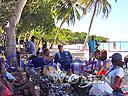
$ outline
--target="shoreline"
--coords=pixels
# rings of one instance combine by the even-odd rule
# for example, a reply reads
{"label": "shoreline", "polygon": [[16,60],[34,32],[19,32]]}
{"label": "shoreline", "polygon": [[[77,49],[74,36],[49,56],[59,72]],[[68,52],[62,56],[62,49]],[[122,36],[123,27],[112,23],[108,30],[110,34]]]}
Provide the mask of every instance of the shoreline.
{"label": "shoreline", "polygon": [[[82,51],[82,47],[77,46],[79,47],[73,47],[78,45],[64,45],[64,50],[66,50],[70,52],[74,58],[77,58],[87,60],[89,59],[89,51],[87,48],[86,50]],[[128,51],[115,51],[117,50],[113,51],[114,50],[108,51],[107,49],[107,57],[108,59],[111,55],[112,57],[112,54],[116,53],[120,53],[122,56],[122,58],[123,60],[125,56],[128,55]],[[53,49],[50,49],[51,54],[53,55],[58,52],[58,49],[56,44]]]}

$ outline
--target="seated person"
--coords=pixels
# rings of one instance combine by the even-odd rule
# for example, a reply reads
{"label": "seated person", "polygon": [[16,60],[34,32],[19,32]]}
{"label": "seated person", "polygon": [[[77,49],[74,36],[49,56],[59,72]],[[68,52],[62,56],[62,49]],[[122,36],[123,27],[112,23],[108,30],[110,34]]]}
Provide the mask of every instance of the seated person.
{"label": "seated person", "polygon": [[[105,75],[106,73],[110,68],[110,64],[111,64],[110,60],[107,60],[107,51],[105,50],[101,50],[103,51],[97,51],[96,54],[96,59],[98,60],[94,61],[89,61],[85,62],[85,65],[82,65],[81,68],[83,72],[94,73],[92,74],[99,75]],[[88,62],[90,63],[92,64],[88,64]]]}
{"label": "seated person", "polygon": [[119,89],[117,88],[121,88],[121,84],[123,80],[124,76],[124,72],[123,67],[124,62],[120,60],[122,60],[122,55],[118,53],[115,53],[111,56],[112,60],[113,67],[106,75],[106,81],[108,81],[108,82],[113,89],[114,90]]}
{"label": "seated person", "polygon": [[36,96],[35,89],[35,88],[32,82],[28,80],[26,76],[25,77],[25,72],[24,72],[19,68],[18,70],[12,73],[15,78],[16,78],[16,82],[14,84],[15,91],[20,90],[28,89],[30,94],[32,95],[30,96]]}
{"label": "seated person", "polygon": [[2,83],[0,80],[0,96],[12,96],[10,90],[3,84]]}
{"label": "seated person", "polygon": [[[106,80],[102,82],[104,83],[94,83],[92,89],[90,91],[90,95],[106,96],[112,96],[110,95],[114,96],[112,95],[117,96],[125,96],[125,95],[121,89],[121,85],[124,77],[124,73],[123,66],[124,62],[122,60],[122,55],[119,53],[115,53],[111,56],[112,60],[111,59],[113,66],[113,68],[106,74],[105,79]],[[98,91],[99,90],[101,91]]]}
{"label": "seated person", "polygon": [[98,69],[96,73],[98,75],[105,75],[110,68],[111,66],[110,67],[111,63],[110,60],[107,59],[107,51],[105,50],[101,50],[103,51],[96,52],[96,55],[97,63],[100,63],[96,65],[100,67],[101,68],[96,68]]}
{"label": "seated person", "polygon": [[71,68],[70,65],[72,63],[73,59],[71,53],[69,51],[65,51],[63,48],[63,45],[61,44],[58,45],[59,53],[58,51],[55,55],[54,61],[57,65],[57,63],[61,64],[61,68],[64,72],[65,71],[69,72]]}
{"label": "seated person", "polygon": [[34,36],[32,36],[30,41],[27,41],[26,44],[27,50],[29,53],[30,54],[36,55],[36,50],[35,41],[36,37]]}
{"label": "seated person", "polygon": [[[6,79],[6,76],[9,76],[4,72],[6,71],[3,71],[5,67],[3,63],[4,63],[4,62],[3,58],[0,58],[0,96],[12,96],[13,93],[11,85]],[[12,92],[11,93],[11,91],[12,91]]]}
{"label": "seated person", "polygon": [[55,72],[57,69],[57,67],[60,72],[59,66],[57,66],[57,65],[53,63],[53,58],[54,60],[53,56],[50,55],[49,48],[48,50],[47,48],[43,50],[43,57],[45,65],[44,68],[43,74],[47,75],[51,74],[48,72]]}
{"label": "seated person", "polygon": [[[20,72],[18,68],[18,71],[13,72],[12,74],[7,71],[4,64],[3,65],[4,61],[1,61],[4,59],[0,59],[0,70],[1,68],[0,75],[1,76],[0,81],[7,87],[6,90],[8,88],[11,92],[11,94],[14,94],[12,87],[16,90],[20,90],[28,89],[31,95],[32,96],[36,96],[35,93],[35,89],[33,83],[30,81],[25,77],[23,77],[23,75],[21,71]],[[15,88],[16,86],[16,89]]]}
{"label": "seated person", "polygon": [[[4,61],[3,58],[0,58],[0,80],[3,84],[4,85],[7,87],[6,89],[8,88],[11,91],[11,94],[13,94],[13,89],[12,89],[12,85],[14,84],[15,81],[15,78],[11,75],[12,74],[6,71],[6,68],[4,64]],[[9,82],[8,79],[13,81],[12,82]],[[7,79],[7,78],[9,78]],[[13,78],[13,79],[12,79]]]}
{"label": "seated person", "polygon": [[[44,64],[44,60],[42,56],[40,56],[39,52],[37,52],[35,57],[35,55],[33,55],[28,59],[32,61],[30,64],[32,65],[28,65],[30,66],[34,66],[34,68],[38,68],[41,67],[42,68],[43,67],[45,63]],[[31,63],[32,63],[33,64],[31,64]]]}
{"label": "seated person", "polygon": [[45,64],[52,64],[53,62],[53,58],[50,54],[49,49],[48,50],[47,48],[43,50],[43,56]]}
{"label": "seated person", "polygon": [[[106,74],[104,83],[100,84],[101,83],[94,83],[92,89],[99,90],[102,90],[102,93],[99,91],[97,94],[96,90],[95,92],[93,92],[94,90],[93,90],[89,93],[92,93],[89,95],[95,95],[100,94],[100,96],[102,95],[103,96],[105,95],[106,96],[106,91],[105,93],[106,89],[109,89],[109,91],[112,95],[113,92],[114,96],[125,96],[123,92],[120,88],[121,88],[121,84],[123,80],[124,76],[124,71],[122,67],[123,67],[124,62],[122,60],[122,55],[119,53],[115,53],[111,56],[112,60],[111,59],[113,66],[113,68]],[[104,89],[103,87],[104,85]],[[107,96],[109,96],[108,94]]]}
{"label": "seated person", "polygon": [[100,61],[103,61],[107,59],[107,51],[105,50],[98,51],[100,50],[96,51],[95,56],[96,54],[96,59]]}

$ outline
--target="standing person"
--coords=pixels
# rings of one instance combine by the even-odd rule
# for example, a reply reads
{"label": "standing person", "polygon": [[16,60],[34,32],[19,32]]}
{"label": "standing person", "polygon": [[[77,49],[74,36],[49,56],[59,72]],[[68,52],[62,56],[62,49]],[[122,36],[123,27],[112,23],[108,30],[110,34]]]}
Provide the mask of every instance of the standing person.
{"label": "standing person", "polygon": [[113,45],[113,50],[116,49],[116,42],[114,40]]}
{"label": "standing person", "polygon": [[[89,60],[87,65],[90,65],[91,64],[91,60],[93,57],[93,62],[95,60],[96,56],[96,54],[95,54],[98,50],[98,45],[99,45],[97,40],[94,39],[96,38],[92,35],[91,39],[88,41],[89,51]],[[93,73],[94,69],[93,71],[94,64],[92,64],[92,65],[92,68],[91,69]]]}
{"label": "standing person", "polygon": [[127,67],[128,61],[128,56],[127,54],[124,58],[125,69],[126,67],[127,69],[128,65]]}
{"label": "standing person", "polygon": [[69,72],[70,70],[70,64],[71,64],[73,59],[71,53],[69,51],[65,51],[63,48],[63,46],[64,45],[60,44],[58,46],[59,53],[58,51],[55,55],[55,59],[54,62],[57,63],[61,64],[61,68],[65,71]]}
{"label": "standing person", "polygon": [[31,54],[36,55],[36,51],[35,38],[37,37],[33,36],[32,36],[30,41],[27,42],[27,46],[29,54]]}
{"label": "standing person", "polygon": [[[43,50],[47,48],[47,43],[42,36],[41,41],[40,39],[38,46],[39,45],[38,49],[37,47],[38,50],[36,51],[41,55],[43,54],[40,54],[44,51]],[[40,46],[40,45],[41,45],[42,46]]]}
{"label": "standing person", "polygon": [[28,46],[29,42],[27,38],[26,41],[24,43],[25,51],[28,52],[29,48],[28,50]]}
{"label": "standing person", "polygon": [[47,43],[42,36],[41,40],[42,38],[42,49],[48,48],[47,47]]}
{"label": "standing person", "polygon": [[95,59],[95,52],[96,52],[98,48],[98,44],[99,45],[97,40],[94,39],[96,38],[92,35],[91,39],[88,41],[89,51],[89,58],[90,58],[94,57]]}

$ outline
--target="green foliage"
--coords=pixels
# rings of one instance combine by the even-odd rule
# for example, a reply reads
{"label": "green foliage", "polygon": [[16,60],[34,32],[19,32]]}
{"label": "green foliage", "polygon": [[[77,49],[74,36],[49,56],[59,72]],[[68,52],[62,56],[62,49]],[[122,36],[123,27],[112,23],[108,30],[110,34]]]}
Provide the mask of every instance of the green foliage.
{"label": "green foliage", "polygon": [[97,40],[101,42],[105,42],[109,41],[109,39],[101,36],[97,36],[96,39]]}
{"label": "green foliage", "polygon": [[10,17],[12,12],[14,9],[15,1],[13,0],[6,0],[3,2],[2,3],[0,6],[0,27],[1,25],[4,29],[5,28],[6,22],[7,21],[8,21]]}
{"label": "green foliage", "polygon": [[[56,41],[56,44],[60,43],[67,44],[79,44],[77,43],[82,44],[83,44],[85,39],[87,35],[87,33],[85,32],[72,32],[71,30],[65,29],[61,29],[58,35],[58,37]],[[53,41],[54,37],[54,36],[56,33],[58,29],[59,28],[55,28],[51,33],[47,34],[45,34],[45,37],[44,35],[46,41],[50,42],[49,43]],[[96,36],[96,39],[101,42],[105,42],[108,41],[108,38],[107,38],[100,36]]]}
{"label": "green foliage", "polygon": [[[72,32],[71,30],[67,29],[61,29],[58,35],[57,39],[55,43],[58,44],[58,43],[69,44],[79,44],[77,43],[82,44],[83,44],[85,39],[87,35],[87,33],[85,32]],[[53,40],[56,33],[58,29],[59,28],[54,28],[54,30],[53,31],[49,33],[45,33],[44,37],[47,42],[51,43]],[[34,32],[34,33],[37,39],[40,40],[41,36],[42,38],[42,34],[41,30],[37,29],[32,31]],[[96,36],[96,40],[100,41],[101,42],[107,42],[108,40],[109,39],[101,36]]]}
{"label": "green foliage", "polygon": [[[21,39],[25,38],[25,34],[22,33],[28,32],[32,34],[33,31],[37,38],[38,39],[42,37],[42,33],[45,33],[45,37],[46,41],[51,42],[53,41],[58,28],[55,28],[55,22],[54,18],[57,20],[62,20],[62,25],[65,21],[66,22],[69,24],[74,24],[76,19],[80,20],[81,18],[81,14],[79,13],[85,13],[89,10],[92,9],[92,5],[94,7],[95,0],[91,0],[90,2],[90,4],[88,0],[81,0],[82,3],[78,3],[77,0],[28,0],[28,1],[24,9],[20,22],[17,26],[17,30],[18,34],[21,34]],[[82,33],[76,32],[71,32],[71,30],[65,29],[61,29],[59,33],[57,38],[56,43],[60,43],[60,42],[65,44],[70,43],[68,44],[77,43],[83,43],[85,38],[87,34],[86,32],[80,32]],[[2,2],[0,6],[0,26],[5,27],[6,23],[9,19],[13,10],[14,10],[15,0],[3,0],[7,2]],[[96,10],[98,11],[96,12],[101,12],[99,11],[98,10],[100,10],[104,13],[102,14],[106,14],[109,12],[111,8],[109,2],[108,4],[107,0],[97,0],[99,1],[98,4],[99,6],[104,5],[104,6],[98,8],[101,8]],[[103,38],[105,37],[98,36],[96,39],[103,42],[106,41],[108,41],[108,38]],[[82,4],[87,4],[88,6],[83,9],[84,8],[79,5],[84,5]],[[82,9],[84,11],[79,11]],[[88,1],[88,2],[84,2],[87,1]],[[105,13],[106,11],[107,13]],[[102,9],[104,10],[101,10]]]}
{"label": "green foliage", "polygon": [[[72,32],[71,30],[67,29],[61,29],[59,33],[56,41],[55,44],[61,43],[66,44],[79,44],[77,43],[82,44],[83,44],[85,39],[87,35],[87,33],[85,32]],[[54,39],[54,37],[58,29],[59,28],[54,28],[52,32],[48,33],[46,33],[44,34],[44,38],[47,42],[51,43]],[[32,30],[30,33],[35,35],[37,40],[37,41],[41,41],[40,40],[42,36],[42,30],[41,30],[37,28],[37,29]],[[101,42],[106,42],[110,39],[100,36],[96,36],[96,40],[100,41]],[[19,34],[21,35],[20,39],[23,40],[24,40],[25,36],[26,33],[21,33],[23,34]]]}
{"label": "green foliage", "polygon": [[5,39],[4,29],[3,31],[1,26],[0,28],[0,46],[3,45],[4,45]]}
{"label": "green foliage", "polygon": [[30,31],[34,29],[38,29],[37,28],[43,31],[44,32],[49,32],[47,33],[51,32],[54,27],[55,27],[53,15],[51,11],[52,6],[50,2],[47,0],[29,0],[26,5],[22,14],[21,20],[18,26],[18,29],[24,31],[22,30],[26,31]]}
{"label": "green foliage", "polygon": [[[102,16],[108,17],[109,12],[110,14],[111,8],[110,0],[81,0],[80,5],[84,5],[83,10],[83,12],[86,16],[87,12],[93,12],[89,10],[93,9],[93,7],[95,7],[94,5],[96,4],[96,16],[97,15],[101,13],[104,15]],[[116,2],[117,2],[117,0],[113,0]]]}
{"label": "green foliage", "polygon": [[77,0],[56,0],[56,4],[55,2],[53,8],[54,15],[56,18],[56,20],[60,20],[63,22],[61,24],[62,26],[65,21],[67,24],[71,24],[70,23],[74,25],[77,18],[79,21],[81,19],[81,15],[79,11],[80,11],[79,8],[78,9],[76,2],[77,4]]}
{"label": "green foliage", "polygon": [[59,28],[54,28],[52,32],[48,33],[46,33],[44,37],[46,41],[51,42],[54,40],[54,37],[58,29]]}
{"label": "green foliage", "polygon": [[[53,15],[53,12],[51,11],[52,7],[52,3],[51,0],[28,0],[23,12],[22,15],[20,22],[17,26],[17,28],[18,34],[24,32],[29,32],[34,29],[40,28],[43,32],[48,32],[48,33],[52,31],[55,26]],[[16,1],[14,0],[3,0],[5,1],[0,4],[0,26],[2,26],[4,28],[6,24],[6,21],[8,21],[10,17],[12,12],[13,12]]]}

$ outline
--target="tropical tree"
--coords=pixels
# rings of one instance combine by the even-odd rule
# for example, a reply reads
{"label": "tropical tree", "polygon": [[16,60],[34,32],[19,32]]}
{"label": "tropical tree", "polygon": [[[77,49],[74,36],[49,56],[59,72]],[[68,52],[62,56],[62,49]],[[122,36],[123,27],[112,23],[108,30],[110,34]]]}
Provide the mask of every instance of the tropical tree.
{"label": "tropical tree", "polygon": [[22,14],[21,19],[18,25],[18,27],[19,33],[26,32],[24,33],[28,32],[32,32],[30,31],[37,29],[42,30],[42,32],[50,33],[53,29],[55,26],[53,15],[51,11],[52,5],[49,0],[28,0],[27,4],[26,5]]}
{"label": "tropical tree", "polygon": [[5,27],[7,23],[6,21],[8,21],[10,17],[12,12],[13,12],[14,8],[15,1],[14,0],[6,2],[8,1],[6,0],[2,0],[1,4],[0,5],[0,26],[3,28],[1,29],[5,29]]}
{"label": "tropical tree", "polygon": [[22,12],[25,5],[27,1],[28,0],[17,0],[16,3],[14,11],[11,16],[6,27],[6,51],[5,49],[6,53],[7,58],[9,55],[16,55],[16,27],[19,22],[21,15]]}
{"label": "tropical tree", "polygon": [[[101,13],[104,15],[102,16],[108,17],[108,13],[109,14],[111,10],[111,6],[109,2],[107,1],[109,0],[55,0],[59,2],[58,3],[56,7],[55,13],[57,14],[55,15],[57,20],[62,20],[62,23],[60,25],[60,29],[64,22],[67,22],[69,25],[69,22],[72,22],[74,25],[75,20],[74,17],[78,17],[78,20],[80,16],[79,11],[80,10],[82,9],[83,10],[82,13],[86,16],[87,13],[92,12],[92,16],[88,30],[88,33],[85,40],[84,45],[85,45],[91,30],[92,24],[95,16]],[[58,32],[57,32],[54,40],[56,40]],[[70,8],[73,10],[67,10],[65,9],[70,9]],[[79,14],[74,14],[71,13],[77,13]],[[75,12],[75,11],[77,8],[78,10]],[[69,15],[71,14],[72,14],[73,15]],[[116,1],[118,0],[114,0]],[[71,18],[68,18],[69,17]]]}
{"label": "tropical tree", "polygon": [[81,16],[76,3],[77,3],[77,0],[55,0],[58,2],[54,4],[53,9],[54,15],[57,21],[60,20],[61,22],[60,27],[59,25],[59,30],[57,30],[56,34],[52,43],[51,44],[50,48],[52,48],[53,45],[57,38],[59,32],[61,28],[65,21],[66,22],[69,24],[70,24],[70,23],[74,25],[77,18],[79,21],[81,18]]}
{"label": "tropical tree", "polygon": [[[14,20],[14,28],[16,32],[10,32],[9,34],[9,30],[12,31],[9,28],[11,28],[11,25],[14,14],[16,18],[13,19],[17,19],[21,16],[18,17],[19,13],[18,12],[22,12],[17,8],[20,7],[21,9],[22,5],[20,6],[17,4],[21,3],[21,1],[17,0],[18,1],[12,0],[2,0],[2,2],[0,4],[0,27],[1,25],[3,30],[4,29],[7,31],[7,36],[6,40],[7,44],[6,45],[8,48],[6,51],[7,54],[5,55],[12,54],[10,51],[8,52],[7,50],[9,49],[12,50],[9,47],[11,42],[13,42],[12,43],[16,41],[14,40],[12,41],[12,39],[14,39],[16,38],[13,38],[12,33],[15,37],[17,35],[18,38],[26,37],[26,35],[34,30],[36,31],[37,29],[42,30],[42,32],[46,32],[48,34],[52,31],[55,26],[54,19],[51,10],[52,4],[51,6],[50,0],[28,0],[21,17],[20,23],[19,20]],[[40,32],[36,32],[36,34],[37,36]],[[11,40],[11,41],[7,38],[12,38]],[[16,51],[11,51],[14,52],[13,54],[15,54],[15,52]],[[22,0],[23,3],[24,2],[26,1]],[[5,29],[5,26],[8,27]],[[7,26],[5,25],[9,25],[10,26]],[[13,48],[15,45],[14,43]],[[21,34],[21,35],[18,34],[22,33]],[[17,6],[19,7],[15,7],[16,6]],[[17,13],[13,13],[16,12],[17,12]],[[10,41],[10,43],[8,42],[9,41]],[[19,22],[19,24],[17,23]],[[23,35],[24,33],[24,37]],[[15,49],[14,47],[13,49]],[[9,22],[6,22],[7,21]],[[10,34],[12,35],[9,35]]]}
{"label": "tropical tree", "polygon": [[[81,0],[80,6],[81,5],[83,5],[84,6],[83,11],[83,12],[86,16],[87,12],[90,12],[90,10],[94,11],[92,12],[92,16],[88,30],[88,33],[85,40],[83,49],[83,51],[86,45],[86,43],[88,39],[91,29],[93,21],[96,15],[100,14],[101,13],[104,15],[102,16],[108,17],[108,13],[109,14],[111,10],[111,6],[109,2],[107,1],[109,0]],[[114,0],[116,1],[118,0]]]}

